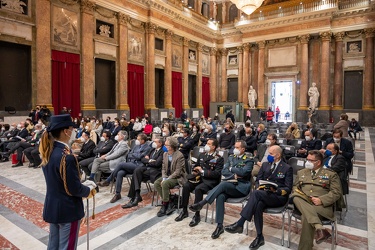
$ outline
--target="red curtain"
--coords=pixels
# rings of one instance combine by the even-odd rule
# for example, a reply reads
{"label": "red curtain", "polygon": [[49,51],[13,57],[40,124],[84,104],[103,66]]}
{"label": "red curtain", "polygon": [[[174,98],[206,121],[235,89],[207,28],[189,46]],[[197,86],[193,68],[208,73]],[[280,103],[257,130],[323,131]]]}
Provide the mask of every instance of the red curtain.
{"label": "red curtain", "polygon": [[202,77],[202,104],[204,109],[203,112],[204,116],[207,117],[209,116],[210,100],[210,87],[209,78],[207,77]]}
{"label": "red curtain", "polygon": [[175,117],[179,117],[182,113],[182,73],[180,72],[172,72],[172,104],[175,109]]}
{"label": "red curtain", "polygon": [[59,51],[52,50],[52,103],[54,107],[54,113],[59,114],[63,107],[67,107],[67,108],[72,110],[71,116],[76,118],[81,111],[80,102],[80,55]]}
{"label": "red curtain", "polygon": [[128,102],[130,110],[130,118],[134,118],[138,116],[143,116],[145,112],[144,111],[144,66],[136,65],[132,64],[128,64]]}

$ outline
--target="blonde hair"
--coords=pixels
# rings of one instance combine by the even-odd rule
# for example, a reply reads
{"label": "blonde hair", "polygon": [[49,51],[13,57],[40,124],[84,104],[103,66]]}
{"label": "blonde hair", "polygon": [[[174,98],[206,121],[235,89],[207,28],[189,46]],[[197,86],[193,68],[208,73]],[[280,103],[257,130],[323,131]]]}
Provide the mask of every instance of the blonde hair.
{"label": "blonde hair", "polygon": [[46,131],[42,134],[40,141],[39,150],[41,157],[42,161],[41,166],[43,166],[43,167],[49,162],[52,151],[53,151],[54,139],[50,133]]}

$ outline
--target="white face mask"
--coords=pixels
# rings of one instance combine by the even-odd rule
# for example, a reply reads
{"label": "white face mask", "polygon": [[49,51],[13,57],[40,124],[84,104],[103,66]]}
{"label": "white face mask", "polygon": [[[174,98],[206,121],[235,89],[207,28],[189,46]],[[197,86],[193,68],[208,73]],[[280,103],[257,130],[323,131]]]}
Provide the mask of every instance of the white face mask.
{"label": "white face mask", "polygon": [[305,168],[309,169],[313,169],[314,165],[312,162],[306,161],[305,166]]}
{"label": "white face mask", "polygon": [[165,137],[166,135],[166,133],[164,132],[162,132],[162,136]]}
{"label": "white face mask", "polygon": [[117,121],[116,123],[114,123],[115,126],[119,126],[118,125]]}
{"label": "white face mask", "polygon": [[271,142],[268,138],[265,143],[267,144],[265,145],[271,145]]}
{"label": "white face mask", "polygon": [[105,138],[102,136],[100,139],[101,141],[105,141]]}
{"label": "white face mask", "polygon": [[4,131],[5,129],[5,127],[2,127],[1,130]]}
{"label": "white face mask", "polygon": [[34,130],[35,135],[36,134],[40,132],[40,130]]}
{"label": "white face mask", "polygon": [[208,129],[204,129],[204,132],[207,133],[208,133]]}
{"label": "white face mask", "polygon": [[339,143],[340,142],[340,138],[333,138],[333,139],[335,143]]}
{"label": "white face mask", "polygon": [[17,129],[21,129],[21,125],[19,123],[17,126]]}
{"label": "white face mask", "polygon": [[87,126],[85,126],[85,130],[88,130],[90,128]]}
{"label": "white face mask", "polygon": [[154,142],[151,144],[152,148],[156,148],[155,149],[157,148],[157,144]]}
{"label": "white face mask", "polygon": [[43,124],[42,127],[43,131],[44,130],[46,126]]}
{"label": "white face mask", "polygon": [[209,145],[205,145],[204,149],[206,153],[207,151],[207,153],[210,152],[211,149]]}
{"label": "white face mask", "polygon": [[239,149],[235,148],[233,151],[234,155],[238,156],[239,154],[240,156],[240,152],[241,153]]}
{"label": "white face mask", "polygon": [[310,141],[311,139],[311,137],[309,136],[305,136],[306,141]]}
{"label": "white face mask", "polygon": [[180,130],[180,128],[177,128],[178,133]]}
{"label": "white face mask", "polygon": [[96,121],[96,124],[99,124],[99,121]]}
{"label": "white face mask", "polygon": [[193,132],[197,132],[197,129],[195,128],[194,127]]}
{"label": "white face mask", "polygon": [[86,139],[82,137],[80,139],[82,143],[83,141],[83,144],[86,140]]}
{"label": "white face mask", "polygon": [[14,126],[10,126],[10,129],[8,130],[12,131],[16,128]]}
{"label": "white face mask", "polygon": [[81,130],[83,127],[83,125],[80,125]]}
{"label": "white face mask", "polygon": [[70,145],[75,141],[76,137],[76,132],[73,128],[69,141],[69,145]]}
{"label": "white face mask", "polygon": [[115,137],[116,142],[117,141],[119,140],[119,136],[117,134]]}
{"label": "white face mask", "polygon": [[140,145],[141,144],[139,140],[135,140],[135,145]]}
{"label": "white face mask", "polygon": [[136,122],[139,122],[139,119],[136,119]]}

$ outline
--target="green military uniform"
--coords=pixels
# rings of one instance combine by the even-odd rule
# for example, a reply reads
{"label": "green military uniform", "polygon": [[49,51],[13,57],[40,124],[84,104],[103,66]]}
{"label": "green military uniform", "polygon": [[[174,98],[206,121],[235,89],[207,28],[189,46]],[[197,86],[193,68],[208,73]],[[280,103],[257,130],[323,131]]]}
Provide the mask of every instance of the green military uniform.
{"label": "green military uniform", "polygon": [[[302,214],[302,230],[298,249],[305,250],[312,249],[315,230],[314,224],[321,224],[321,220],[318,216],[330,219],[334,219],[333,204],[342,197],[342,192],[340,179],[336,172],[322,168],[317,169],[314,177],[311,169],[303,169],[298,172],[295,180],[292,197],[295,205]],[[311,201],[310,196],[321,198],[322,205],[316,206]]]}

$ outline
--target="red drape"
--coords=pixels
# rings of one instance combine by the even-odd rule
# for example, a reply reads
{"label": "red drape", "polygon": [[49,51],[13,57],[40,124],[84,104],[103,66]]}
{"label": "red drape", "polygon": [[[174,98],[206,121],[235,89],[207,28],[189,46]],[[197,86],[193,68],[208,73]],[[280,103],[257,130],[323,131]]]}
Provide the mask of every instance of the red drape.
{"label": "red drape", "polygon": [[54,107],[54,114],[60,114],[62,107],[66,107],[72,110],[71,116],[76,118],[81,111],[80,102],[80,55],[59,51],[52,50],[52,103]]}
{"label": "red drape", "polygon": [[172,104],[175,109],[175,117],[179,117],[182,113],[182,73],[180,72],[172,72]]}
{"label": "red drape", "polygon": [[204,116],[207,117],[209,116],[210,100],[210,87],[209,78],[207,77],[202,77],[202,104],[204,109],[203,112]]}
{"label": "red drape", "polygon": [[130,110],[130,118],[134,118],[138,116],[143,116],[145,112],[144,111],[144,66],[136,65],[132,64],[128,64],[128,102]]}

